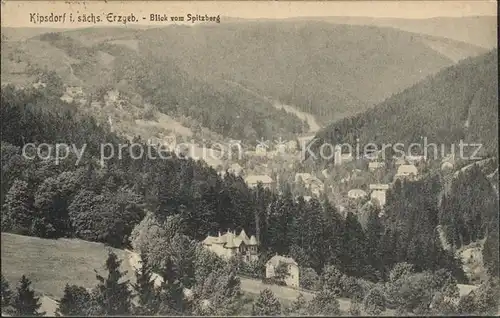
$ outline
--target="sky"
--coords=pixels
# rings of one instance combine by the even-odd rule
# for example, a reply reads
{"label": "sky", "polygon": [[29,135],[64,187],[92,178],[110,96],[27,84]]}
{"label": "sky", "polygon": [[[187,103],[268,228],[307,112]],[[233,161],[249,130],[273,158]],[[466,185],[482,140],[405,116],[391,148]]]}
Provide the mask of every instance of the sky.
{"label": "sky", "polygon": [[[167,14],[167,16],[184,16],[189,13],[196,14],[220,15],[222,17],[235,17],[251,19],[260,18],[279,18],[322,16],[346,16],[385,17],[417,19],[448,16],[454,17],[486,15],[497,16],[496,1],[490,0],[452,1],[347,1],[253,1],[142,1],[89,1],[85,2],[71,1],[24,1],[2,0],[1,25],[11,27],[57,27],[68,28],[93,26],[85,23],[70,23],[67,16],[65,22],[37,24],[30,22],[30,13],[37,13],[41,15],[71,13],[75,16],[83,14],[98,14],[104,18],[110,12],[118,15],[131,13],[139,17],[146,17],[146,20],[141,19],[141,24],[165,25],[165,23],[152,23],[148,21],[150,14]],[[103,25],[110,24],[104,19]]]}

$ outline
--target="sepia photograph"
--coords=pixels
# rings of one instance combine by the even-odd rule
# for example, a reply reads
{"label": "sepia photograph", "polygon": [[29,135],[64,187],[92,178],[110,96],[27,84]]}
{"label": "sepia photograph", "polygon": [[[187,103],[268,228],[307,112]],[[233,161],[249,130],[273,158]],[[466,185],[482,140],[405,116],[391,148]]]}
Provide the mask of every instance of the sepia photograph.
{"label": "sepia photograph", "polygon": [[499,232],[498,65],[497,2],[493,0],[443,1],[35,1],[1,0],[1,316],[331,316],[500,316]]}

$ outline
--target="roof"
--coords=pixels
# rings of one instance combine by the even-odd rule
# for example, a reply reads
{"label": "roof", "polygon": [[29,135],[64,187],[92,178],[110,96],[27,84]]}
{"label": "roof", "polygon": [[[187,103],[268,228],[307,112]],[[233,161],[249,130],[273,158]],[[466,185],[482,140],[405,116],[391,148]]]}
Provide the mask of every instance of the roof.
{"label": "roof", "polygon": [[410,156],[406,156],[407,160],[414,161],[420,161],[425,160],[425,156],[421,155],[408,155]]}
{"label": "roof", "polygon": [[399,166],[397,171],[397,175],[406,175],[413,174],[417,175],[418,173],[418,169],[414,166],[416,165],[408,165],[404,164],[406,165],[401,165]]}
{"label": "roof", "polygon": [[286,257],[279,255],[274,255],[266,264],[266,265],[269,264],[274,266],[278,266],[280,262],[282,263],[295,265],[298,266],[297,262],[291,258],[290,257]]}
{"label": "roof", "polygon": [[370,190],[388,190],[389,188],[389,184],[370,184],[369,187]]}
{"label": "roof", "polygon": [[273,183],[273,179],[267,175],[250,175],[245,178],[245,182],[251,184],[256,184],[259,182],[263,182],[261,183],[266,184]]}
{"label": "roof", "polygon": [[218,242],[218,237],[208,236],[203,240],[203,242],[202,243],[206,245],[211,245]]}
{"label": "roof", "polygon": [[230,168],[233,169],[242,169],[241,165],[238,164],[238,163],[235,163],[231,164]]}
{"label": "roof", "polygon": [[398,158],[395,163],[397,165],[402,165],[406,164],[406,160],[403,158]]}
{"label": "roof", "polygon": [[230,248],[239,247],[243,243],[247,245],[257,245],[257,242],[254,236],[252,235],[253,239],[248,237],[243,229],[237,237],[234,232],[229,231],[223,234],[218,236],[216,237],[208,235],[203,241],[202,243],[206,245],[219,244],[223,244],[225,248]]}
{"label": "roof", "polygon": [[348,197],[355,197],[366,196],[367,194],[364,190],[358,189],[353,189],[349,191],[348,192]]}
{"label": "roof", "polygon": [[295,178],[295,182],[298,182],[299,178],[302,179],[303,182],[310,185],[315,184],[319,186],[323,186],[323,182],[315,176],[312,175],[308,173],[296,173]]}
{"label": "roof", "polygon": [[257,245],[257,241],[255,236],[253,234],[250,238],[249,244],[247,245]]}

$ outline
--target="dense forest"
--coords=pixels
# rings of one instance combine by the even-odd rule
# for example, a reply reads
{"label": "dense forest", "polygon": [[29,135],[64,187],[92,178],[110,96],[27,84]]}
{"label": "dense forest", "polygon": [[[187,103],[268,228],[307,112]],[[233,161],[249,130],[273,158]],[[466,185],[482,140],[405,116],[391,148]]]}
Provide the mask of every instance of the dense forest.
{"label": "dense forest", "polygon": [[[380,145],[401,143],[407,147],[412,143],[422,144],[422,138],[426,137],[428,142],[445,146],[448,155],[451,144],[458,144],[461,139],[466,143],[483,145],[480,156],[496,155],[498,151],[498,122],[496,114],[498,114],[498,72],[497,49],[486,54],[478,57],[466,59],[389,98],[380,104],[363,113],[331,124],[317,134],[318,141],[310,148],[317,150],[316,146],[326,143],[337,144],[348,143],[355,145],[358,138],[362,149],[364,144],[373,143]],[[472,155],[467,151],[475,151],[474,147],[466,148],[465,155]],[[429,155],[433,156],[433,148],[429,146]]]}
{"label": "dense forest", "polygon": [[[93,241],[104,242],[117,247],[126,246],[133,227],[141,221],[147,211],[152,211],[161,221],[173,215],[179,215],[185,225],[183,233],[196,240],[201,240],[209,233],[215,233],[222,229],[242,229],[257,234],[264,254],[277,252],[292,255],[304,266],[319,272],[328,264],[334,264],[350,275],[375,280],[386,277],[389,269],[397,262],[407,261],[415,264],[418,270],[446,268],[452,271],[458,279],[464,279],[459,262],[441,248],[435,234],[439,212],[435,193],[440,186],[438,181],[430,178],[419,182],[399,185],[389,197],[387,219],[371,217],[367,230],[363,230],[356,216],[358,211],[348,211],[345,220],[328,201],[314,199],[308,202],[293,198],[289,190],[279,195],[263,188],[249,189],[241,178],[230,174],[221,179],[214,169],[208,167],[202,162],[175,156],[170,160],[131,159],[130,155],[109,160],[103,168],[98,161],[100,143],[109,142],[117,145],[126,142],[89,118],[74,118],[71,108],[57,113],[49,111],[45,103],[59,103],[62,110],[66,103],[48,98],[46,90],[16,91],[9,87],[2,90],[2,116],[6,124],[2,128],[2,227],[18,233],[47,237],[78,237]],[[27,159],[21,155],[21,147],[28,142],[56,144],[62,142],[80,146],[87,144],[84,159],[75,166],[75,154],[57,165],[54,160]],[[481,222],[491,219],[491,210],[484,209],[484,199],[471,201],[468,209],[483,208]],[[484,236],[484,228],[476,224],[467,229],[469,237],[476,238]],[[384,251],[389,246],[387,242],[402,244]],[[432,248],[421,248],[419,242],[424,242]],[[409,206],[427,207],[409,210]],[[445,210],[440,218],[445,219]]]}
{"label": "dense forest", "polygon": [[190,74],[199,78],[220,78],[236,82],[250,89],[314,115],[320,123],[327,124],[331,121],[363,111],[394,93],[402,90],[445,67],[454,64],[448,57],[428,47],[425,36],[395,29],[362,25],[334,24],[322,21],[277,21],[242,21],[198,28],[178,26],[148,30],[133,38],[139,41],[141,47],[149,47],[155,57],[174,61]]}
{"label": "dense forest", "polygon": [[[286,139],[308,130],[308,124],[294,115],[277,109],[268,101],[244,92],[237,92],[232,88],[214,80],[202,80],[187,74],[174,61],[164,57],[160,59],[149,52],[145,47],[139,52],[110,43],[101,43],[86,47],[79,41],[60,33],[48,33],[40,36],[40,40],[49,43],[79,62],[71,65],[73,74],[78,78],[83,80],[93,94],[93,99],[98,99],[109,89],[118,88],[122,94],[131,98],[138,95],[145,102],[152,104],[158,111],[176,118],[185,117],[192,119],[200,125],[225,137],[242,140],[252,143],[261,138],[272,139],[281,136]],[[102,62],[109,59],[107,64]],[[98,73],[100,78],[95,78]]]}

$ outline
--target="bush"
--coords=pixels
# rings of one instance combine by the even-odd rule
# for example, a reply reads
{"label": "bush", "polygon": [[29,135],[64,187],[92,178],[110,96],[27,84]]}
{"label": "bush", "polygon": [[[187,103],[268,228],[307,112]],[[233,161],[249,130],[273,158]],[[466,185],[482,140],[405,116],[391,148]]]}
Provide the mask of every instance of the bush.
{"label": "bush", "polygon": [[314,269],[310,268],[302,268],[300,271],[300,277],[299,275],[300,283],[300,287],[309,290],[316,291],[320,289],[321,285],[320,278],[319,276]]}
{"label": "bush", "polygon": [[384,293],[381,289],[377,288],[372,288],[374,289],[370,290],[364,299],[363,303],[363,307],[365,312],[371,315],[378,315],[385,311],[386,307],[386,298]]}

